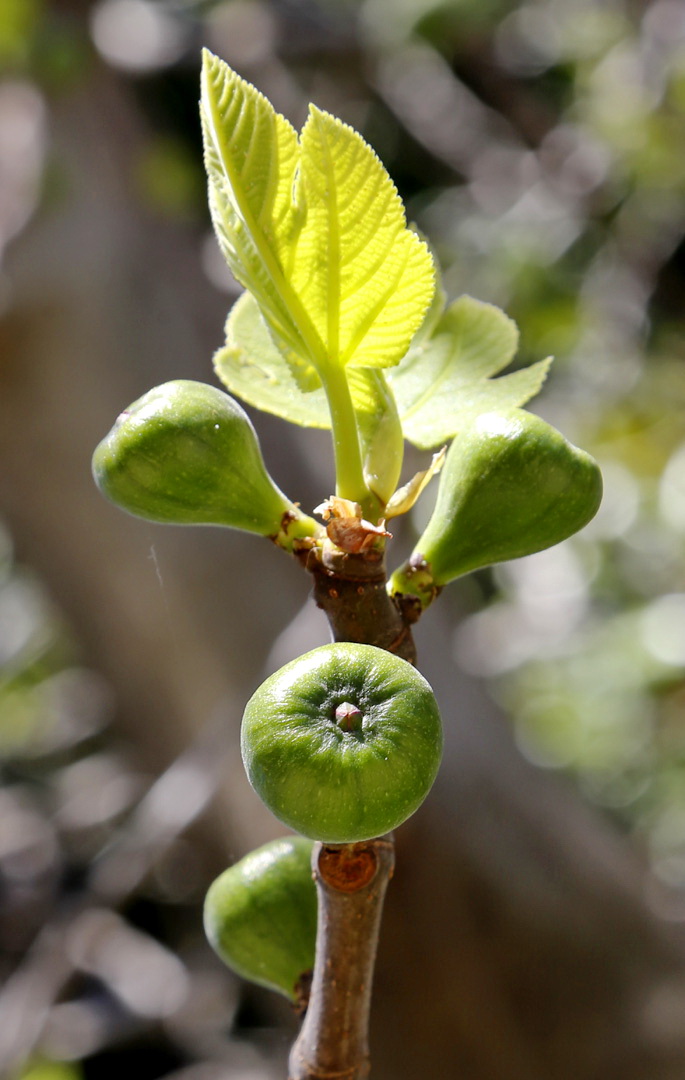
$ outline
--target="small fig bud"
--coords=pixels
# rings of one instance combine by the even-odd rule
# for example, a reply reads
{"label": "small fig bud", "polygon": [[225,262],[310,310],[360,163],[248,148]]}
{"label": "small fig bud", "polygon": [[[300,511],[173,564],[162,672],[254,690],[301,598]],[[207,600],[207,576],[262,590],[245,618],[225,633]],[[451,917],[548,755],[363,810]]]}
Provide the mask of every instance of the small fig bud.
{"label": "small fig bud", "polygon": [[284,666],[259,687],[246,706],[241,733],[242,756],[250,782],[265,803],[280,820],[310,838],[330,843],[351,843],[377,837],[399,826],[420,806],[430,790],[438,770],[442,751],[442,727],[437,703],[427,680],[408,662],[384,650],[365,644],[339,642],[319,647]]}
{"label": "small fig bud", "polygon": [[307,993],[308,977],[314,965],[317,913],[316,889],[311,870],[312,842],[302,837],[286,837],[269,843],[250,853],[219,876],[208,890],[204,908],[204,926],[209,942],[224,962],[242,977],[282,993],[298,1004]]}
{"label": "small fig bud", "polygon": [[556,429],[534,414],[516,409],[501,413],[484,413],[460,431],[450,447],[442,473],[435,510],[409,561],[391,577],[392,593],[417,594],[425,607],[443,585],[467,572],[499,562],[525,556],[557,544],[588,524],[601,503],[602,483],[600,470],[593,458],[567,441]]}
{"label": "small fig bud", "polygon": [[181,524],[208,524],[223,525],[275,538],[282,532],[297,536],[314,535],[319,528],[314,520],[306,517],[279,491],[265,468],[256,433],[246,413],[229,395],[211,386],[188,380],[175,380],[151,390],[123,412],[93,455],[93,472],[96,483],[106,497],[130,513],[153,521]]}

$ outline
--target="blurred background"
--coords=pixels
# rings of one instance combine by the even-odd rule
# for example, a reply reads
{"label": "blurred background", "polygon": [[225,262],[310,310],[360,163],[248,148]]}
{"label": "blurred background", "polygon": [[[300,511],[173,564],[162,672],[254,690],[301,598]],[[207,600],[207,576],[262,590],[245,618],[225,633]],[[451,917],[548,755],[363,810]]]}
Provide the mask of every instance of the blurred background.
{"label": "blurred background", "polygon": [[[243,703],[268,672],[328,637],[301,570],[268,544],[238,533],[147,525],[104,503],[90,479],[90,454],[123,407],[154,385],[179,376],[214,382],[211,360],[236,291],[210,232],[197,112],[200,47],[209,46],[252,82],[299,128],[310,100],[354,125],[376,149],[441,261],[450,298],[465,292],[503,307],[521,326],[521,365],[554,353],[553,373],[534,408],[599,459],[607,487],[602,510],[582,535],[549,551],[452,584],[417,629],[420,665],[436,690],[446,722],[446,760],[430,800],[398,833],[398,868],[386,905],[372,1023],[373,1080],[684,1080],[685,1059],[685,5],[670,0],[0,0],[0,1050],[0,1075],[16,1080],[107,1080],[131,1069],[143,1080],[279,1080],[297,1027],[286,1003],[236,980],[202,939],[201,904],[210,881],[230,862],[283,831],[246,784],[237,747]],[[256,416],[267,463],[282,488],[308,510],[332,491],[332,464],[326,436]],[[397,530],[393,563],[406,553],[430,507],[430,495]],[[405,473],[421,467],[425,456],[409,452]]]}

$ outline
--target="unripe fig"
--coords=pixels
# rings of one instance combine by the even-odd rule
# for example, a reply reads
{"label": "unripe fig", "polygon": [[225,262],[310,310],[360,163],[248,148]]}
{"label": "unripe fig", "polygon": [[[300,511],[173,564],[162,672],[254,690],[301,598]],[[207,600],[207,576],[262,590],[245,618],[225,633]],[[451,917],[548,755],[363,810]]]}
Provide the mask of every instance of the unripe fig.
{"label": "unripe fig", "polygon": [[525,556],[559,543],[586,525],[598,510],[602,494],[601,472],[593,458],[567,441],[556,429],[534,414],[519,409],[482,414],[460,431],[451,444],[441,476],[437,502],[432,516],[409,561],[391,577],[391,590],[395,593],[416,594],[426,606],[438,588],[465,573],[492,564]]}
{"label": "unripe fig", "polygon": [[309,975],[314,965],[317,913],[317,896],[311,868],[312,842],[302,837],[286,837],[266,844],[248,855],[221,874],[210,887],[204,905],[204,925],[208,940],[222,960],[238,974],[251,981],[283,993],[297,1004],[306,995]]}
{"label": "unripe fig", "polygon": [[441,761],[442,731],[438,707],[429,684],[407,661],[371,645],[340,642],[320,647],[284,666],[259,687],[246,706],[241,733],[242,757],[251,783],[264,802],[281,821],[310,838],[332,843],[349,843],[377,837],[397,827],[417,809],[429,792]]}
{"label": "unripe fig", "polygon": [[123,412],[93,455],[93,474],[99,488],[111,501],[133,514],[153,521],[181,524],[210,524],[223,525],[275,538],[283,530],[291,537],[315,534],[319,526],[312,519],[306,517],[280,492],[266,470],[255,431],[244,410],[229,396],[215,387],[188,380],[175,380],[151,390]]}

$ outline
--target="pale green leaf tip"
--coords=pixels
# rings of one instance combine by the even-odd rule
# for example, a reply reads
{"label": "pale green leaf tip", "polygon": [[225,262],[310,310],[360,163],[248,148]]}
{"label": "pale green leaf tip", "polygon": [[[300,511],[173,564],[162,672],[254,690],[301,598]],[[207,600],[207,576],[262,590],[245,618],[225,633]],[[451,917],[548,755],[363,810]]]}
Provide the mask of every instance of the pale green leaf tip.
{"label": "pale green leaf tip", "polygon": [[551,355],[530,365],[522,370],[526,370],[537,369],[538,375],[538,386],[526,400],[529,400],[540,392],[549,374],[552,365],[555,359]]}
{"label": "pale green leaf tip", "polygon": [[221,63],[221,59],[205,47],[201,53],[201,79],[204,84],[213,70],[217,68]]}
{"label": "pale green leaf tip", "polygon": [[477,313],[488,313],[502,325],[513,334],[515,349],[519,348],[520,330],[515,320],[496,304],[478,299],[467,294],[462,294],[448,306],[444,313],[443,318],[449,319],[459,316],[462,312]]}
{"label": "pale green leaf tip", "polygon": [[[322,121],[336,127],[342,128],[356,136],[359,139],[365,142],[362,135],[352,126],[333,114],[310,102],[308,105],[308,118],[315,122]],[[367,146],[372,149],[367,142]]]}
{"label": "pale green leaf tip", "polygon": [[211,90],[210,79],[213,71],[221,61],[207,48],[202,48],[202,55],[201,73],[200,84],[200,105],[201,113],[204,115],[211,102]]}

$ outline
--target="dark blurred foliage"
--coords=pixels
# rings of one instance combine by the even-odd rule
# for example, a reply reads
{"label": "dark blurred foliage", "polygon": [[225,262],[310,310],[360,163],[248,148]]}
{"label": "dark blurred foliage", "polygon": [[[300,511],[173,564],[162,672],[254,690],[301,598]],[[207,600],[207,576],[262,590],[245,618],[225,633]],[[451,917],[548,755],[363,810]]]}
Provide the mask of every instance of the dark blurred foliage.
{"label": "dark blurred foliage", "polygon": [[[0,1069],[22,1080],[104,1080],[132,1069],[142,1078],[265,1080],[281,1076],[295,1021],[265,994],[243,987],[220,967],[202,939],[200,905],[206,885],[227,860],[279,831],[247,790],[235,747],[242,702],[267,671],[326,637],[296,569],[247,538],[200,530],[198,539],[128,521],[100,503],[87,475],[89,451],[129,400],[170,377],[211,378],[211,354],[236,291],[209,231],[197,114],[199,49],[206,44],[253,82],[299,127],[310,99],[357,127],[377,150],[439,257],[450,297],[465,293],[502,305],[521,327],[520,363],[555,354],[552,376],[533,407],[599,459],[607,482],[603,509],[581,536],[549,551],[452,585],[418,631],[421,662],[448,713],[459,715],[432,811],[406,827],[407,849],[423,843],[426,937],[443,880],[435,868],[451,849],[487,869],[493,896],[466,897],[462,930],[469,1003],[450,998],[404,1037],[446,1044],[442,1075],[486,1080],[685,1077],[685,948],[685,466],[685,6],[673,0],[0,0],[0,379],[0,492],[7,528],[0,538],[0,1014]],[[618,934],[599,852],[618,850],[631,868],[634,909],[657,929],[624,931],[642,942],[632,962],[598,959],[597,1016],[647,961],[649,934],[665,931],[674,969],[610,1037],[574,1017],[572,949],[601,949],[559,902],[548,928],[563,990],[515,993],[529,954],[514,909],[541,910],[543,851],[501,851],[491,836],[525,815],[497,778],[498,801],[472,780],[480,769],[534,791],[550,779],[560,851],[584,830],[601,832],[596,862],[580,868],[600,914],[596,935]],[[314,506],[333,486],[325,440],[257,417],[269,464],[290,496]],[[400,1031],[378,1033],[378,1077],[433,1075],[388,1044]],[[638,1013],[651,1049],[645,1058],[629,1058]],[[422,504],[398,541],[405,548],[429,510]],[[469,947],[490,940],[489,971]],[[393,979],[379,969],[379,992],[393,1002]],[[406,962],[438,963],[409,942]],[[494,947],[510,917],[509,954]],[[390,911],[388,940],[407,927]],[[411,911],[411,889],[400,876],[396,887]],[[501,967],[508,994],[493,990]],[[473,826],[481,799],[487,825]]]}

